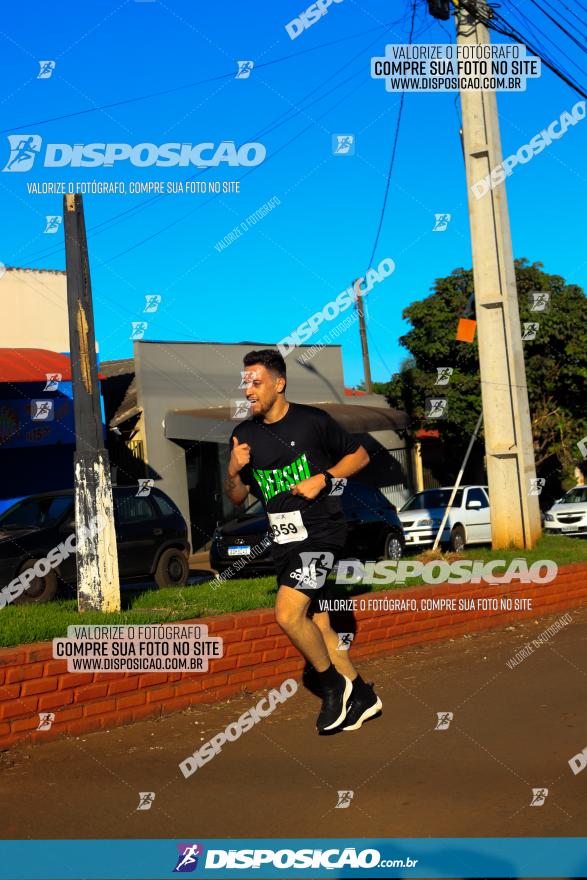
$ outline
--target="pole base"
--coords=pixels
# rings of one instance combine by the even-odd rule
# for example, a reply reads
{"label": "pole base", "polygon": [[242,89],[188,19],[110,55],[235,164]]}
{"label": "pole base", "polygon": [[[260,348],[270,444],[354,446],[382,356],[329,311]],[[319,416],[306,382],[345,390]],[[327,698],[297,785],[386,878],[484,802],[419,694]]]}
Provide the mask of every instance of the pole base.
{"label": "pole base", "polygon": [[78,598],[78,608],[80,612],[89,611],[112,612],[121,610],[116,536],[114,526],[114,515],[108,453],[103,449],[96,453],[84,454],[76,453],[74,457],[76,541]]}

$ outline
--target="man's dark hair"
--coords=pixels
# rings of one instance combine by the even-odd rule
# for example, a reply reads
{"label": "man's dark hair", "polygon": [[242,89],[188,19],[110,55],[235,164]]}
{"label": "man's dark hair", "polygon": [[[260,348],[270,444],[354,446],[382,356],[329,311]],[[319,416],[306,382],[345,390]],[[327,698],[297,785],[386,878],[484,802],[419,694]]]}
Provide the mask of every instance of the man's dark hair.
{"label": "man's dark hair", "polygon": [[261,365],[274,372],[280,377],[286,379],[286,366],[283,356],[277,351],[270,349],[262,349],[264,350],[252,351],[246,354],[243,360],[243,364],[246,369],[255,365]]}

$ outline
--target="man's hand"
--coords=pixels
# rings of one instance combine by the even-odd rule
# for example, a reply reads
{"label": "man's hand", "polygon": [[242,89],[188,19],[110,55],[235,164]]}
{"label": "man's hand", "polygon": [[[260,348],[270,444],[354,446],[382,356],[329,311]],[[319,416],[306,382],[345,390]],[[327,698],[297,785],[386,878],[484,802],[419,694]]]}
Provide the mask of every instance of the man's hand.
{"label": "man's hand", "polygon": [[291,492],[294,496],[298,494],[309,500],[314,500],[326,486],[326,479],[323,474],[319,474],[304,480],[303,480],[292,487]]}
{"label": "man's hand", "polygon": [[246,443],[239,443],[238,439],[235,435],[233,438],[233,446],[228,467],[228,475],[232,477],[239,473],[245,465],[250,462],[250,446]]}

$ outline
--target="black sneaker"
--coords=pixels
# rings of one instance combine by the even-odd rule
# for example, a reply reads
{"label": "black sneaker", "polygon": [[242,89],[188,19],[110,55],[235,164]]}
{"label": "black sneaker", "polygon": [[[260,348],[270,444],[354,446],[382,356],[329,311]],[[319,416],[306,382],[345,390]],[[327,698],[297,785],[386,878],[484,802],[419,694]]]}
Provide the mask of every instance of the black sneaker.
{"label": "black sneaker", "polygon": [[319,733],[325,732],[333,729],[339,726],[344,719],[347,713],[347,705],[353,686],[351,680],[340,674],[340,683],[333,688],[324,691],[322,707],[317,720],[316,725]]}
{"label": "black sneaker", "polygon": [[347,715],[342,726],[342,730],[356,730],[360,728],[364,722],[378,713],[382,710],[382,701],[375,693],[372,685],[366,684],[355,693],[352,694]]}

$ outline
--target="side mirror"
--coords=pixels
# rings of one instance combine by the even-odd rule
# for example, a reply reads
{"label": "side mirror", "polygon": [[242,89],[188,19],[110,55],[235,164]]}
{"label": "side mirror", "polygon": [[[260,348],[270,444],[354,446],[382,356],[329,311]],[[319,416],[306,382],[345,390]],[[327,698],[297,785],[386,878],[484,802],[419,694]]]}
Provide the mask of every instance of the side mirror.
{"label": "side mirror", "polygon": [[467,505],[467,509],[473,510],[474,509],[481,509],[482,505],[480,501],[478,500],[471,500]]}

